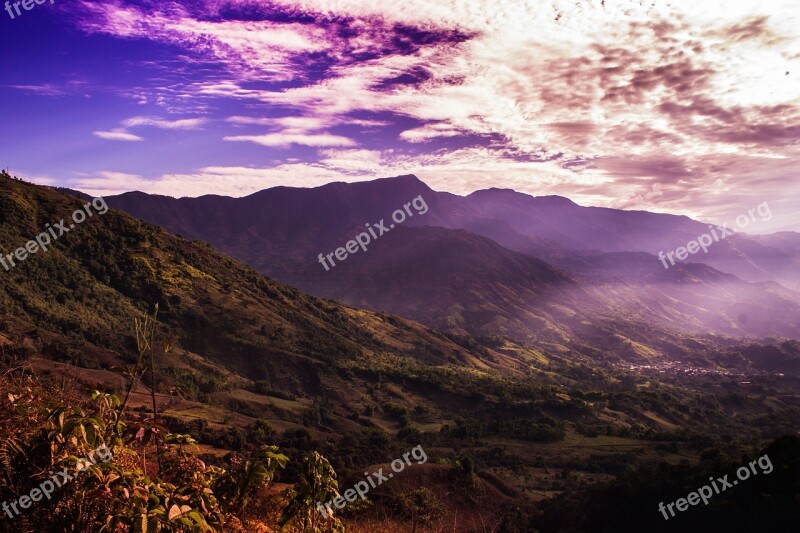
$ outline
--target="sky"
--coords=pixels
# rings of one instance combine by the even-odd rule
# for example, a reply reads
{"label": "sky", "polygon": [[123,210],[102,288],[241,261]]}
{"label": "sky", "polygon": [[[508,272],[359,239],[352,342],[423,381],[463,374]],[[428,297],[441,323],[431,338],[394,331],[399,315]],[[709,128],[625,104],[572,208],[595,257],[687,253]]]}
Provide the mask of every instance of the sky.
{"label": "sky", "polygon": [[579,204],[674,213],[722,224],[766,201],[775,215],[752,233],[800,229],[800,4],[795,0],[566,1],[562,0],[251,0],[139,1],[31,0],[30,11],[10,3],[0,14],[0,166],[29,181],[107,195],[136,190],[179,197],[212,194],[242,196],[277,185],[312,187],[335,181],[357,181],[413,173],[435,189],[464,195],[491,187],[510,188],[534,195],[563,195]]}

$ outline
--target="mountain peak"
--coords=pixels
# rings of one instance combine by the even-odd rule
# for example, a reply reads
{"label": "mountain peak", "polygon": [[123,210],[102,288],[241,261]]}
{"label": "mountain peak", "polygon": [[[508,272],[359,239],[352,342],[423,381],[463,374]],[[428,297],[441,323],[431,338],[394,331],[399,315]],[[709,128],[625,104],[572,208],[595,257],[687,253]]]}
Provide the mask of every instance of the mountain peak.
{"label": "mountain peak", "polygon": [[479,200],[486,200],[490,199],[497,200],[521,200],[525,199],[534,201],[541,205],[556,207],[577,206],[577,204],[568,198],[556,195],[534,196],[508,188],[497,188],[496,187],[475,191],[466,197]]}
{"label": "mountain peak", "polygon": [[380,178],[366,183],[389,183],[398,184],[404,187],[415,188],[421,188],[425,190],[431,190],[429,186],[415,175],[413,174],[406,174],[404,175],[399,175],[394,177]]}
{"label": "mountain peak", "polygon": [[545,205],[556,207],[567,207],[565,206],[574,207],[580,207],[576,203],[569,198],[557,195],[547,195],[543,196],[537,196],[533,199],[540,204]]}
{"label": "mountain peak", "polygon": [[392,179],[400,181],[407,181],[419,183],[425,183],[416,176],[417,175],[411,174],[407,174],[403,175],[399,175],[393,178],[389,178],[387,179]]}
{"label": "mountain peak", "polygon": [[356,194],[368,192],[374,194],[407,194],[416,195],[426,193],[432,193],[433,191],[429,186],[415,175],[411,174],[406,174],[392,177],[380,178],[368,181],[348,183],[342,182],[329,183],[318,188],[319,190],[330,189],[340,189],[343,191],[355,192]]}

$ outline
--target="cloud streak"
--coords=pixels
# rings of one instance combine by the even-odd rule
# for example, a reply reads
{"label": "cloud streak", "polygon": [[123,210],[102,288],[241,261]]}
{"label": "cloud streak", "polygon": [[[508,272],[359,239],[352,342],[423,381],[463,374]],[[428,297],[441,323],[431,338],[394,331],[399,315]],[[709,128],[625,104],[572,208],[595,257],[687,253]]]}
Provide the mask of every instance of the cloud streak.
{"label": "cloud streak", "polygon": [[318,134],[288,133],[284,132],[261,135],[226,136],[223,140],[238,142],[252,142],[263,146],[285,148],[293,144],[316,147],[356,146],[356,142],[351,139],[341,136],[323,133]]}
{"label": "cloud streak", "polygon": [[109,131],[96,131],[91,134],[106,140],[130,142],[143,141],[142,137],[132,134],[121,129],[116,129]]}
{"label": "cloud streak", "polygon": [[128,118],[122,122],[122,125],[127,128],[148,126],[168,130],[193,130],[200,129],[203,125],[207,123],[207,119],[203,118],[180,119],[174,120],[168,120],[156,117],[140,117]]}

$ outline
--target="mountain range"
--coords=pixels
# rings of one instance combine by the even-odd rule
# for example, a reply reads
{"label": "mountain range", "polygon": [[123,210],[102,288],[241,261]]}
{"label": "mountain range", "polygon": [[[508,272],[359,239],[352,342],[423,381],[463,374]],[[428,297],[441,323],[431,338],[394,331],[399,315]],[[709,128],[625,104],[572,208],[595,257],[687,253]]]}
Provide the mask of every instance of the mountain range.
{"label": "mountain range", "polygon": [[[131,419],[140,419],[156,403],[166,428],[195,435],[205,462],[214,463],[227,454],[277,443],[292,460],[279,481],[301,483],[302,456],[321,449],[349,487],[369,465],[386,464],[410,447],[423,446],[439,462],[374,497],[372,510],[351,520],[374,532],[370,518],[393,516],[401,497],[390,491],[435,487],[451,530],[492,517],[515,531],[533,531],[532,503],[545,494],[571,493],[656,458],[672,462],[705,456],[710,445],[735,455],[755,443],[797,430],[800,343],[790,339],[797,315],[795,293],[774,281],[750,282],[695,262],[666,270],[647,252],[581,250],[510,230],[508,222],[472,217],[460,197],[421,191],[419,180],[404,178],[305,190],[285,188],[242,199],[211,197],[178,200],[133,193],[106,200],[114,207],[126,200],[141,204],[144,218],[174,218],[176,235],[115,208],[89,218],[23,262],[0,272],[0,337],[1,387],[13,372],[21,377],[0,398],[11,404],[24,396],[54,406],[80,398],[82,389],[121,393],[127,384],[120,372],[137,360],[133,323],[158,305],[158,339],[178,341],[169,354],[157,349],[157,367],[134,387],[129,406]],[[33,185],[0,173],[0,252],[14,252],[49,225],[70,217],[89,197],[81,193]],[[421,194],[427,206],[371,243],[369,248],[325,271],[316,256],[344,244],[368,223],[373,225]],[[356,305],[305,293],[231,257],[240,246],[262,270]],[[373,202],[338,211],[354,189]],[[232,242],[210,245],[199,238],[196,227]],[[538,254],[511,249],[513,241],[540,249]],[[764,332],[782,336],[770,339],[742,338]],[[470,493],[453,492],[454,484],[464,484]],[[469,228],[452,227],[460,217]],[[544,201],[569,205],[563,198]]]}
{"label": "mountain range", "polygon": [[[417,178],[409,175],[358,183],[334,183],[311,189],[276,187],[242,198],[211,196],[178,199],[135,192],[107,198],[109,205],[191,239],[200,239],[269,276],[318,296],[333,298],[358,307],[398,314],[439,330],[461,335],[502,335],[543,348],[588,353],[606,352],[622,343],[638,347],[631,353],[676,355],[685,335],[797,338],[800,334],[800,295],[795,291],[800,260],[800,234],[788,233],[760,236],[737,234],[714,243],[707,254],[700,253],[667,269],[656,254],[676,249],[710,231],[709,225],[683,216],[580,206],[563,197],[533,197],[507,189],[481,190],[465,197],[434,191]],[[341,247],[371,224],[383,221],[388,228],[393,213],[415,198],[422,198],[427,210],[415,214],[353,256],[327,270],[317,258]]]}

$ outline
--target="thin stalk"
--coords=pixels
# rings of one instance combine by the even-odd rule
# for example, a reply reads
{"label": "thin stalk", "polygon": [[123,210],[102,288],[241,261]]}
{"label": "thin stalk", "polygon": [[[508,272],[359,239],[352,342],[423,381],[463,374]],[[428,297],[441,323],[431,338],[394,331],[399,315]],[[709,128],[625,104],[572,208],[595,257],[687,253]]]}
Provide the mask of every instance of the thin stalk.
{"label": "thin stalk", "polygon": [[[158,415],[156,399],[156,388],[155,365],[155,346],[151,341],[150,356],[151,391],[153,415],[153,430],[157,432],[158,419]],[[157,460],[160,473],[162,469],[162,464],[160,434],[156,432],[155,437],[157,456]]]}

